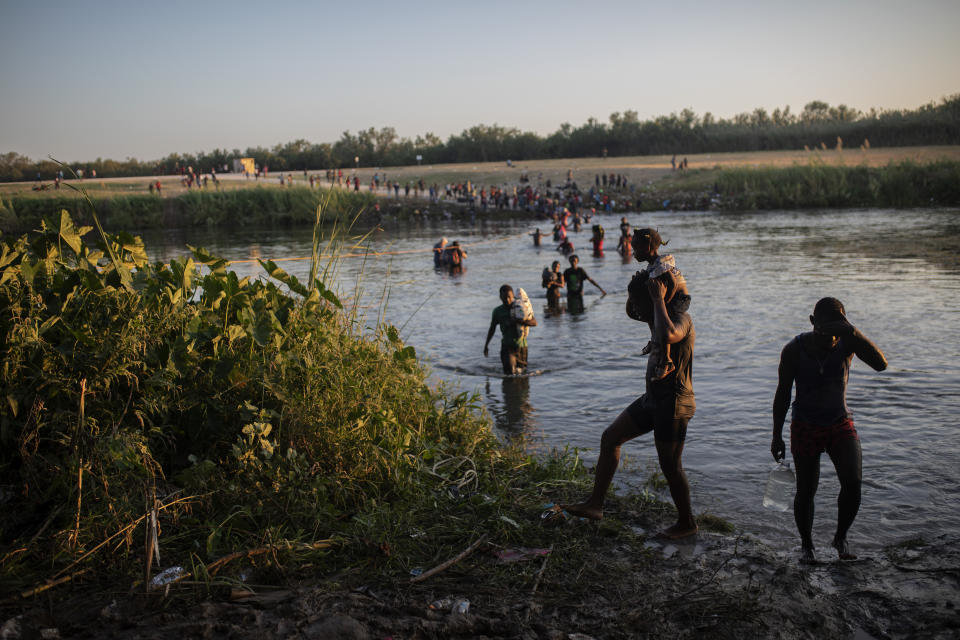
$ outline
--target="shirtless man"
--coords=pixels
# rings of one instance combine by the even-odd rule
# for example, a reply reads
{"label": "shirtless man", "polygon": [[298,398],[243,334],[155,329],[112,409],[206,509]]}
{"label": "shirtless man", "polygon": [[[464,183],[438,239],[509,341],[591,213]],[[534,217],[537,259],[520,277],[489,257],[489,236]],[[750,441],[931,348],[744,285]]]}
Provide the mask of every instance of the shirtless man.
{"label": "shirtless man", "polygon": [[[669,284],[658,278],[645,280],[644,291],[636,291],[639,287],[633,287],[627,302],[627,313],[631,318],[649,323],[652,335],[657,329],[673,347],[675,367],[665,378],[655,379],[654,374],[657,358],[655,352],[648,361],[645,378],[647,392],[626,408],[603,433],[592,493],[585,502],[562,507],[571,514],[596,520],[602,519],[605,496],[619,463],[621,446],[629,440],[653,431],[660,467],[667,481],[677,512],[677,521],[659,535],[674,539],[693,535],[699,530],[692,511],[689,485],[681,460],[688,420],[694,415],[695,402],[692,384],[692,368],[695,334],[692,318],[685,312],[670,314],[664,299],[670,295]],[[654,342],[653,351],[661,348]]]}
{"label": "shirtless man", "polygon": [[812,529],[814,516],[814,498],[819,482],[820,456],[825,450],[834,464],[840,484],[837,529],[832,543],[842,560],[855,559],[845,537],[860,507],[862,462],[860,442],[844,397],[853,354],[878,372],[887,368],[887,361],[880,349],[847,321],[843,304],[838,299],[827,297],[818,301],[810,318],[814,331],[798,335],[782,349],[779,367],[779,379],[773,405],[773,432],[771,452],[776,462],[786,457],[782,431],[795,382],[797,390],[790,429],[791,451],[795,463],[797,488],[794,503],[794,514],[802,545],[801,563],[815,563]]}

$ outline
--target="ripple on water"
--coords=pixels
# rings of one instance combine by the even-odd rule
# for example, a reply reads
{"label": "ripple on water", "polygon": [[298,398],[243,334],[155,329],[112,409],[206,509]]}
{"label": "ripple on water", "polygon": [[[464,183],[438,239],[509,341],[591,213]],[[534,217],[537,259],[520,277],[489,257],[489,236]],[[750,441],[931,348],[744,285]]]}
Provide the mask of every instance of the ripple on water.
{"label": "ripple on water", "polygon": [[[960,247],[956,212],[878,211],[848,212],[662,213],[627,216],[632,224],[660,227],[688,280],[697,335],[694,375],[698,411],[691,423],[683,460],[693,483],[695,509],[710,508],[786,553],[797,541],[791,514],[771,513],[760,506],[764,476],[770,464],[771,409],[780,350],[794,336],[809,329],[808,317],[817,298],[833,294],[845,302],[849,318],[885,351],[891,367],[879,375],[858,361],[851,372],[848,398],[862,439],[865,483],[863,505],[850,536],[852,543],[869,548],[929,530],[960,534],[960,431],[955,428],[960,402],[960,265],[943,246]],[[399,228],[371,236],[371,248],[422,252],[366,260],[344,260],[338,272],[342,290],[351,291],[361,268],[371,291],[360,297],[375,318],[386,273],[399,284],[392,291],[384,320],[403,327],[404,340],[430,361],[434,379],[458,381],[463,390],[480,390],[489,408],[497,410],[497,428],[540,433],[544,446],[581,446],[596,450],[602,430],[643,388],[644,361],[637,354],[650,335],[645,326],[624,317],[624,285],[638,268],[611,253],[600,259],[581,253],[581,266],[611,294],[602,298],[587,284],[586,314],[544,314],[539,272],[557,257],[550,244],[534,250],[526,233],[539,223],[481,221],[463,228],[448,222],[425,228]],[[499,335],[491,345],[491,356],[483,359],[482,348],[500,283],[523,286],[534,298],[539,324],[530,335],[530,367],[543,372],[518,389],[504,385],[497,356]],[[233,260],[254,254],[269,258],[310,255],[310,230],[190,231],[191,237],[144,238],[152,258],[167,259],[185,253],[184,244],[200,245]],[[457,278],[432,270],[429,248],[442,234],[469,246],[468,269]],[[828,458],[823,457],[815,534],[826,543],[835,524],[836,478]],[[622,482],[642,482],[646,464],[656,464],[652,439],[648,435],[623,448],[640,463],[620,474]],[[901,254],[888,233],[892,227],[915,230],[909,257],[890,259]],[[289,262],[289,273],[306,278],[307,262]],[[615,230],[620,217],[600,215],[595,221]],[[258,266],[242,264],[239,275],[258,275]],[[589,231],[573,235],[577,247],[588,241]]]}

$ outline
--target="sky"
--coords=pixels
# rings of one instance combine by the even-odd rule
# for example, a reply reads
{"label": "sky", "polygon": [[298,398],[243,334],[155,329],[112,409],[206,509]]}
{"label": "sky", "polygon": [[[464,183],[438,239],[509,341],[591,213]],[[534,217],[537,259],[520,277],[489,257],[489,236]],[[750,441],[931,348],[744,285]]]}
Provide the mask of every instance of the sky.
{"label": "sky", "polygon": [[0,153],[15,152],[35,160],[50,156],[69,162],[101,158],[155,160],[170,154],[276,145],[299,139],[333,143],[346,131],[392,126],[402,138],[433,133],[444,139],[482,122],[549,135],[565,122],[578,127],[592,117],[606,123],[613,112],[636,111],[641,121],[687,109],[726,118],[761,107],[768,110],[789,105],[796,114],[813,99],[860,109],[912,109],[960,92],[960,4],[957,0],[703,1],[548,2],[524,1],[365,2],[202,0],[193,2],[0,0]]}

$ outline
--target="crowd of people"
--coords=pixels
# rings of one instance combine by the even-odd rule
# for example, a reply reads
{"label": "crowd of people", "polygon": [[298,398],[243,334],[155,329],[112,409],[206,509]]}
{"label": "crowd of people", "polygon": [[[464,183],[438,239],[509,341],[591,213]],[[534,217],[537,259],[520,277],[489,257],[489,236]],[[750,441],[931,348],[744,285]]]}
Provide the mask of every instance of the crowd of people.
{"label": "crowd of people", "polygon": [[[644,393],[626,407],[602,433],[592,492],[583,502],[554,506],[545,516],[547,522],[574,517],[601,520],[606,496],[618,466],[621,447],[630,440],[652,432],[658,459],[676,509],[677,520],[659,535],[672,540],[697,534],[698,526],[692,507],[689,484],[681,460],[688,427],[696,409],[692,375],[696,334],[690,310],[692,298],[686,280],[673,255],[659,253],[666,243],[655,228],[632,229],[625,217],[621,219],[618,251],[646,265],[635,273],[627,288],[625,315],[648,326],[649,337],[638,353],[647,356]],[[881,350],[849,322],[842,302],[826,296],[817,302],[809,319],[814,330],[797,336],[782,349],[773,410],[773,432],[770,450],[775,461],[783,461],[786,447],[781,432],[791,406],[790,449],[797,469],[794,514],[801,541],[801,562],[816,562],[812,530],[815,495],[819,481],[821,455],[825,452],[834,464],[840,483],[837,527],[831,543],[841,560],[855,559],[846,536],[861,505],[862,462],[859,438],[846,402],[846,388],[853,355],[877,371],[883,371],[888,364]],[[505,376],[523,375],[528,366],[527,332],[538,325],[531,309],[523,310],[520,298],[526,299],[525,291],[503,284],[498,291],[501,304],[493,310],[482,353],[488,357],[490,343],[499,327],[501,335],[500,361]],[[607,292],[580,267],[577,255],[568,256],[570,267],[561,272],[561,261],[555,260],[542,274],[548,309],[558,309],[565,289],[568,312],[583,312],[583,285],[589,281],[605,296]],[[558,248],[568,239],[563,231],[574,215],[565,208],[554,215]],[[445,237],[434,248],[435,265],[442,267],[448,250]],[[593,225],[594,250],[602,253],[603,228]],[[532,234],[534,246],[540,246],[543,235],[538,227]]]}

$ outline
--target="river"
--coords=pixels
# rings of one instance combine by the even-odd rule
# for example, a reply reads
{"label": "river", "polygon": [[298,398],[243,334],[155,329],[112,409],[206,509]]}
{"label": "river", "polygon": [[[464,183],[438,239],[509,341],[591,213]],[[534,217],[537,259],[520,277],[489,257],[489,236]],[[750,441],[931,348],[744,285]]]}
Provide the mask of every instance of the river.
{"label": "river", "polygon": [[[849,319],[884,351],[891,366],[880,374],[854,359],[847,396],[863,444],[863,504],[849,537],[855,549],[870,553],[889,543],[930,534],[960,535],[960,429],[960,212],[949,210],[847,210],[738,213],[688,212],[627,215],[631,225],[658,227],[688,281],[697,336],[694,371],[697,412],[689,428],[683,463],[691,480],[694,510],[719,515],[780,551],[792,552],[799,544],[791,513],[766,510],[760,505],[770,459],[771,409],[780,350],[793,336],[810,328],[808,317],[816,300],[829,294],[845,302]],[[638,353],[649,337],[648,328],[624,315],[625,287],[638,266],[615,253],[619,216],[605,215],[594,218],[607,229],[606,256],[591,256],[588,228],[571,236],[584,269],[609,292],[605,297],[587,283],[584,314],[546,313],[541,270],[559,256],[549,238],[537,249],[528,234],[537,226],[549,231],[550,222],[445,220],[397,225],[386,221],[363,241],[369,249],[390,255],[341,258],[334,279],[343,297],[352,297],[359,281],[363,325],[375,326],[384,299],[384,316],[429,366],[433,380],[480,393],[501,438],[525,432],[539,449],[578,447],[588,464],[594,462],[601,432],[625,406],[643,391],[644,360]],[[185,244],[200,245],[230,260],[310,256],[311,229],[254,231],[221,229],[177,231],[143,236],[152,260],[185,255]],[[481,352],[500,284],[523,287],[532,299],[540,325],[530,331],[530,377],[503,378],[499,363],[499,333],[486,359]],[[650,435],[625,445],[618,491],[640,489],[657,460]],[[829,458],[824,455],[814,534],[817,545],[827,547],[835,526],[838,485]],[[433,270],[430,247],[443,235],[468,247],[465,271],[455,275]],[[280,262],[285,270],[305,279],[309,261]],[[255,263],[243,262],[232,267],[241,275],[263,274]]]}

